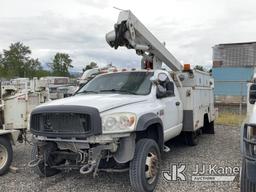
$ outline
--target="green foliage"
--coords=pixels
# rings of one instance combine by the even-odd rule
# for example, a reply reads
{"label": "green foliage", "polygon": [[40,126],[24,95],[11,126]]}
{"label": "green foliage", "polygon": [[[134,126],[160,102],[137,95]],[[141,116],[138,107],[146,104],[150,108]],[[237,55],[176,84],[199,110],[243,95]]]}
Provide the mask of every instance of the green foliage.
{"label": "green foliage", "polygon": [[4,73],[3,62],[3,57],[1,53],[0,55],[0,77],[3,77],[5,72]]}
{"label": "green foliage", "polygon": [[197,65],[193,68],[200,71],[205,71],[204,67],[199,65]]}
{"label": "green foliage", "polygon": [[73,66],[71,64],[72,60],[68,54],[64,53],[56,53],[56,54],[53,59],[53,62],[49,64],[50,67],[52,71],[52,74],[58,76],[69,76],[69,68],[73,68]]}
{"label": "green foliage", "polygon": [[84,73],[87,69],[88,71],[90,69],[97,68],[98,67],[97,63],[92,61],[92,63],[91,61],[89,65],[86,65],[86,67],[82,69]]}
{"label": "green foliage", "polygon": [[3,55],[1,53],[0,55],[0,65],[2,65],[3,59]]}
{"label": "green foliage", "polygon": [[51,76],[53,74],[49,71],[45,70],[42,69],[40,70],[35,71],[33,78],[34,77],[38,77],[38,78],[47,76]]}
{"label": "green foliage", "polygon": [[3,50],[3,55],[0,56],[0,73],[1,77],[11,78],[14,77],[33,77],[36,72],[42,70],[41,64],[38,59],[34,59],[30,57],[31,53],[31,51],[29,47],[22,44],[22,43],[19,42],[11,44],[8,50]]}
{"label": "green foliage", "polygon": [[69,76],[69,68],[73,67],[71,64],[72,60],[71,60],[69,55],[64,53],[56,53],[50,66],[53,71],[48,71],[43,69],[41,64],[39,60],[31,57],[31,51],[29,47],[20,42],[17,42],[10,45],[9,49],[4,49],[2,55],[0,52],[0,78],[6,78],[8,79],[18,77],[26,77],[30,78],[35,77],[52,76],[50,75],[61,76]]}

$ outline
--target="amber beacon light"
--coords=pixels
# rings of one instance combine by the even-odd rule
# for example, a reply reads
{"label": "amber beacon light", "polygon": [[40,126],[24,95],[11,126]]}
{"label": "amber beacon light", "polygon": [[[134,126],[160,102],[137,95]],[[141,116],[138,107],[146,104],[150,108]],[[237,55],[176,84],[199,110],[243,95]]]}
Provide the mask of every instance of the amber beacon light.
{"label": "amber beacon light", "polygon": [[187,71],[191,70],[190,64],[184,64],[183,69],[185,70],[183,71]]}

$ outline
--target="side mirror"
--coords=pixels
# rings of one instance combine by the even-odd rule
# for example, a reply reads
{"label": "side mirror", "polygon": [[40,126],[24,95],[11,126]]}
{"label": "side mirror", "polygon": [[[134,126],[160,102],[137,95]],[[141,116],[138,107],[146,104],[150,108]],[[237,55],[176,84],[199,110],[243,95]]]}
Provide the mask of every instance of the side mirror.
{"label": "side mirror", "polygon": [[249,92],[249,103],[251,104],[255,104],[256,100],[256,84],[252,84],[250,87]]}
{"label": "side mirror", "polygon": [[150,78],[150,81],[154,83],[156,83],[160,81],[161,82],[163,82],[167,80],[168,76],[164,73],[160,73],[157,75],[155,75]]}
{"label": "side mirror", "polygon": [[161,82],[165,82],[167,80],[168,76],[164,73],[159,73],[158,76],[158,80]]}
{"label": "side mirror", "polygon": [[157,85],[157,88],[156,97],[160,99],[166,97],[167,95],[167,90],[160,85]]}

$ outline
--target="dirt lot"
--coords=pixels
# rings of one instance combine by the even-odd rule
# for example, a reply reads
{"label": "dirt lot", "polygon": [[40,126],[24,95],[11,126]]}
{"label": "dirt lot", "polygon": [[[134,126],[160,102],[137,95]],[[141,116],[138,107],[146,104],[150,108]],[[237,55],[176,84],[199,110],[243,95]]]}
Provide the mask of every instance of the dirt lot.
{"label": "dirt lot", "polygon": [[[163,155],[162,170],[169,171],[171,163],[182,163],[186,164],[187,168],[185,171],[187,181],[165,181],[162,174],[156,191],[172,192],[183,192],[187,191],[192,192],[199,192],[197,191],[208,192],[210,191],[215,192],[219,191],[232,192],[239,192],[239,172],[233,182],[191,182],[191,175],[194,170],[195,172],[195,164],[216,165],[216,167],[227,166],[240,166],[240,127],[216,126],[216,135],[204,135],[200,136],[200,142],[198,146],[192,147],[186,146],[180,142],[176,141],[168,143],[168,145],[171,149],[171,151]],[[0,192],[10,192],[14,191],[21,192],[35,191],[60,192],[66,192],[85,191],[89,192],[104,191],[131,191],[128,173],[100,173],[98,177],[94,179],[91,175],[85,176],[81,175],[76,172],[64,172],[53,177],[47,178],[40,178],[31,171],[27,166],[30,156],[31,146],[22,144],[14,148],[14,158],[13,165],[19,168],[19,172],[15,174],[14,173],[10,173],[4,176],[0,177]]]}

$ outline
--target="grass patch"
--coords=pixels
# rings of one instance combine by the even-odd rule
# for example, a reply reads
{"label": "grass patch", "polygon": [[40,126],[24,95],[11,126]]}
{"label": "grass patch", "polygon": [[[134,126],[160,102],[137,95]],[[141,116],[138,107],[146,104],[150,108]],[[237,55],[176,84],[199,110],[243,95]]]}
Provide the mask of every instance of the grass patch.
{"label": "grass patch", "polygon": [[219,112],[218,117],[215,121],[216,124],[227,125],[231,125],[240,126],[245,118],[247,116],[244,114],[240,115],[235,113],[227,112]]}

